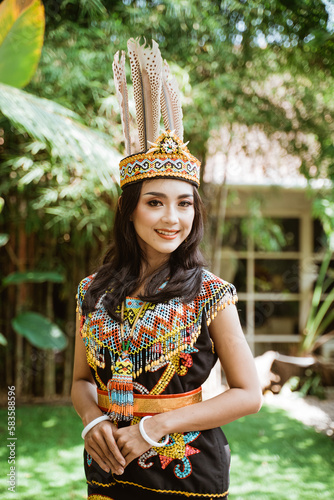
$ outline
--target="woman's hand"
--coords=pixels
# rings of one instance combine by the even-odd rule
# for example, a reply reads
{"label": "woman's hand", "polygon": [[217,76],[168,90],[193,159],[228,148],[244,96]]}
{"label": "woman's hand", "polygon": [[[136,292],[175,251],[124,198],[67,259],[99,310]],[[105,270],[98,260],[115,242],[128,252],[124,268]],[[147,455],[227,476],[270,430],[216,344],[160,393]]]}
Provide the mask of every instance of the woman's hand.
{"label": "woman's hand", "polygon": [[[73,375],[73,381],[71,393],[73,404],[82,421],[84,427],[95,419],[103,415],[97,404],[97,400],[96,385],[86,358],[86,347],[80,335],[80,322],[79,317],[77,314],[76,332],[75,355]],[[114,432],[116,428],[111,421],[104,420],[93,427],[85,436],[85,449],[102,469],[107,472],[111,471],[116,474],[122,474],[124,471],[125,461],[117,446],[114,436]]]}
{"label": "woman's hand", "polygon": [[113,473],[118,475],[123,474],[126,462],[117,444],[114,436],[117,429],[111,422],[106,421],[102,421],[90,430],[85,437],[85,448],[86,450],[103,470],[107,472],[111,471]]}
{"label": "woman's hand", "polygon": [[[139,429],[139,424],[135,424],[130,426],[116,429],[114,435],[117,445],[125,460],[127,465],[136,458],[140,456],[151,448],[151,445],[144,440],[141,435]],[[149,436],[154,440],[158,440],[162,437],[159,431],[156,430],[154,425],[149,425],[153,419],[149,419],[149,420],[145,422],[145,429]],[[158,435],[155,435],[155,432],[158,432]]]}

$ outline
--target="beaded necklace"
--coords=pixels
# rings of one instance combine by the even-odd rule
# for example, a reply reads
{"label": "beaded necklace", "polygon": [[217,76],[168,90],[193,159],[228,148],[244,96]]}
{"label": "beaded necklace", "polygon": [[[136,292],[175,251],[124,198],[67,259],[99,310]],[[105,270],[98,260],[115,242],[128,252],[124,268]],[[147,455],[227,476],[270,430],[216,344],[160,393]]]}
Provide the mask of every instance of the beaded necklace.
{"label": "beaded necklace", "polygon": [[[206,270],[203,270],[202,286],[199,295],[191,302],[185,305],[180,298],[176,297],[168,301],[155,304],[146,302],[145,309],[138,314],[142,302],[137,300],[136,311],[126,309],[129,313],[127,319],[131,331],[136,317],[143,316],[130,336],[132,341],[128,343],[129,338],[122,337],[120,323],[109,316],[103,305],[103,294],[98,300],[95,310],[86,316],[82,315],[82,308],[86,291],[94,279],[94,275],[89,276],[80,282],[78,290],[78,309],[80,316],[80,334],[86,346],[87,362],[95,373],[100,369],[102,380],[99,377],[99,384],[103,390],[109,389],[109,399],[108,412],[112,410],[112,379],[117,361],[121,362],[123,350],[128,352],[128,383],[133,385],[135,380],[144,372],[155,372],[172,361],[173,366],[178,366],[178,375],[183,375],[188,369],[184,361],[184,354],[195,352],[195,344],[201,332],[203,319],[205,319],[208,326],[220,310],[230,303],[236,303],[237,299],[235,288]],[[119,420],[131,419],[132,405],[130,401],[129,416],[122,417],[127,412],[121,409],[117,412],[116,401],[114,407]],[[101,372],[106,368],[105,357],[107,352],[110,356],[111,364],[111,374],[105,375]],[[154,386],[152,394],[159,394],[158,390],[163,389]],[[116,311],[121,315],[122,309],[120,305]],[[133,392],[130,385],[129,398]],[[163,379],[168,384],[170,379]]]}
{"label": "beaded necklace", "polygon": [[124,333],[124,318],[125,300],[121,306],[121,321],[120,325],[122,349],[118,354],[118,359],[117,359],[113,370],[113,374],[107,385],[110,406],[109,408],[110,416],[117,421],[124,420],[128,421],[133,419],[133,377],[134,367],[129,355],[129,349],[131,345],[134,331],[139,318],[146,304],[145,301],[142,305],[136,316],[129,335],[127,342]]}

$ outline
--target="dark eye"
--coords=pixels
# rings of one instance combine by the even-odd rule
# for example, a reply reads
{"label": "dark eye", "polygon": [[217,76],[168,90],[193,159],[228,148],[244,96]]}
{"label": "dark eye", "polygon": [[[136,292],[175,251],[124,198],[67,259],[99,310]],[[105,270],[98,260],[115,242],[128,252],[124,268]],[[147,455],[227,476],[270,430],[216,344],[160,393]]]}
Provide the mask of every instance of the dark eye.
{"label": "dark eye", "polygon": [[192,204],[191,202],[184,200],[186,201],[181,201],[180,204],[180,206],[185,207],[191,206]]}
{"label": "dark eye", "polygon": [[150,200],[148,203],[149,206],[155,207],[159,205],[160,204],[162,203],[158,200]]}

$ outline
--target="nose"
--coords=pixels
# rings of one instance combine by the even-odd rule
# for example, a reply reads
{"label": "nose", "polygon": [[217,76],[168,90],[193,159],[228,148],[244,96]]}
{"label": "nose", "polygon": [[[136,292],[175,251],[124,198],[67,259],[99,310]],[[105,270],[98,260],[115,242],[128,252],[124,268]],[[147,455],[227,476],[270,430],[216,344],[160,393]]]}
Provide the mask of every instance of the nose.
{"label": "nose", "polygon": [[162,220],[164,223],[168,223],[170,225],[179,223],[178,222],[178,217],[176,208],[172,206],[168,206],[165,211],[163,215]]}

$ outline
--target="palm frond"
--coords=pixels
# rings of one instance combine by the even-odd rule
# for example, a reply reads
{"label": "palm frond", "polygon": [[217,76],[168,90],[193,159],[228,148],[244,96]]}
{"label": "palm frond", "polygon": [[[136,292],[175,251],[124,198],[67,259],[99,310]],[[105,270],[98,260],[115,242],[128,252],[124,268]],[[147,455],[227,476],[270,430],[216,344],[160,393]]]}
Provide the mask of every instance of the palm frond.
{"label": "palm frond", "polygon": [[95,131],[79,122],[80,118],[76,113],[50,100],[44,99],[7,85],[0,83],[0,112],[5,116],[20,130],[24,131],[36,140],[46,144],[51,151],[52,155],[68,160],[84,175],[85,167],[90,170],[94,169],[98,177],[105,188],[115,191],[118,180],[118,166],[121,156],[112,145],[110,137],[105,134]]}

